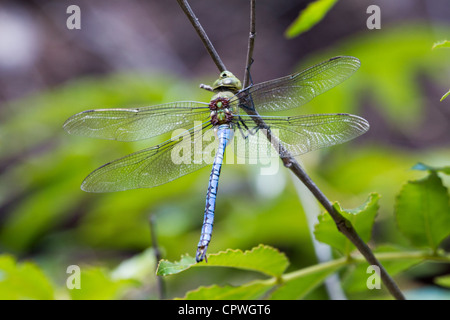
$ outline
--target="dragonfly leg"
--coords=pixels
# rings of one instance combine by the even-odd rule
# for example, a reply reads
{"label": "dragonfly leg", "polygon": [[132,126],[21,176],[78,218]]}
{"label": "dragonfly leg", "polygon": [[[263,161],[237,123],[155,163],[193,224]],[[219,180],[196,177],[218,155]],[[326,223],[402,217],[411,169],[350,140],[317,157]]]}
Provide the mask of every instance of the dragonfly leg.
{"label": "dragonfly leg", "polygon": [[260,128],[259,126],[255,126],[254,128],[250,129],[248,129],[248,131],[250,135],[254,135],[258,132]]}
{"label": "dragonfly leg", "polygon": [[214,92],[213,88],[211,86],[203,84],[201,84],[198,86],[202,89],[204,89],[211,92]]}
{"label": "dragonfly leg", "polygon": [[[254,135],[258,132],[260,128],[259,126],[255,126],[255,127],[251,129],[246,125],[244,121],[243,122],[241,118],[239,115],[239,120],[236,124],[241,134],[244,139],[247,139],[249,135]],[[241,126],[241,125],[244,127],[247,132],[248,133],[244,133],[244,131]]]}
{"label": "dragonfly leg", "polygon": [[244,131],[241,126],[241,123],[245,129],[246,130],[248,131],[249,130],[246,124],[242,121],[240,116],[239,115],[239,120],[236,124],[242,137],[245,139],[247,139],[248,135],[247,133],[244,133]]}

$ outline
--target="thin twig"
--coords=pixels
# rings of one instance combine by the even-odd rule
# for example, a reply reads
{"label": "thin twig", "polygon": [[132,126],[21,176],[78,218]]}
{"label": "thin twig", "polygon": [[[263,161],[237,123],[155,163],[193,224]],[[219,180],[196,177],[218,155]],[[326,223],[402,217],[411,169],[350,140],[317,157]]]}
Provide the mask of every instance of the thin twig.
{"label": "thin twig", "polygon": [[[156,233],[155,221],[155,217],[152,213],[149,217],[149,223],[151,236],[152,246],[154,253],[156,261],[158,263],[161,259],[161,252],[158,245]],[[157,276],[157,288],[159,299],[161,300],[165,299],[165,287],[163,279],[161,276]]]}
{"label": "thin twig", "polygon": [[200,23],[198,19],[195,15],[190,6],[187,0],[176,0],[190,21],[197,33],[200,37],[206,49],[211,57],[218,68],[220,72],[227,70],[224,64],[218,54]]}
{"label": "thin twig", "polygon": [[246,67],[244,71],[243,87],[245,88],[249,85],[250,75],[250,69],[253,59],[253,53],[256,34],[256,23],[255,4],[255,0],[250,0],[250,30],[248,42],[247,56]]}
{"label": "thin twig", "polygon": [[[293,172],[305,185],[312,193],[330,215],[333,219],[339,231],[343,233],[356,247],[370,264],[378,266],[380,270],[380,276],[390,293],[397,299],[401,300],[406,299],[394,281],[374,255],[370,249],[359,236],[349,221],[342,216],[339,212],[337,212],[331,203],[301,167],[292,155],[287,151],[278,138],[272,135],[270,129],[259,115],[254,109],[246,108],[247,113],[252,116],[255,123],[264,134],[278,152],[285,166]],[[195,21],[199,24],[192,11],[183,9],[191,22]],[[246,75],[250,67],[252,57],[248,55],[246,70]],[[254,34],[254,14],[250,15],[253,20],[250,24]],[[203,28],[201,34],[196,27],[198,34],[203,40],[204,34]],[[210,53],[210,46],[204,41],[203,42]],[[216,63],[216,58],[211,54],[211,56]],[[254,13],[254,2],[252,8],[252,12]],[[176,0],[180,3],[182,0]],[[219,70],[223,71],[220,67]]]}

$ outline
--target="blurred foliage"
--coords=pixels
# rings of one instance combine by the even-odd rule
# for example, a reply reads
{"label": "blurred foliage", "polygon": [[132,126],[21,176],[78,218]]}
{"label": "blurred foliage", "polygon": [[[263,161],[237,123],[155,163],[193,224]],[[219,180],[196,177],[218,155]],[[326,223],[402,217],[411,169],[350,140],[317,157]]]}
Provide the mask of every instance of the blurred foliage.
{"label": "blurred foliage", "polygon": [[450,94],[450,90],[448,92],[447,90],[447,94],[446,92],[441,98],[440,101],[442,101],[447,98]]}
{"label": "blurred foliage", "polygon": [[[154,189],[133,190],[111,194],[86,194],[79,189],[81,181],[90,171],[111,160],[165,140],[166,136],[135,143],[96,140],[66,135],[61,125],[70,116],[85,109],[141,106],[181,100],[209,101],[210,95],[197,85],[213,79],[177,79],[164,74],[116,74],[109,77],[96,77],[73,80],[52,91],[40,93],[9,103],[0,110],[0,248],[4,254],[0,258],[0,292],[3,299],[67,299],[157,298],[154,254],[151,245],[148,217],[151,213],[157,217],[157,235],[164,258],[172,261],[187,253],[195,253],[201,226],[209,169],[204,169]],[[415,240],[414,220],[405,222],[400,213],[396,216],[404,236],[397,231],[393,208],[397,200],[396,212],[404,207],[401,203],[405,194],[421,194],[411,188],[418,184],[439,184],[439,197],[448,197],[448,175],[435,171],[423,179],[424,173],[410,168],[420,161],[435,167],[448,165],[450,153],[447,142],[425,140],[428,94],[423,83],[428,82],[439,87],[448,82],[442,69],[448,68],[445,50],[430,51],[431,36],[425,25],[410,24],[397,27],[385,27],[378,32],[352,37],[302,62],[302,68],[336,55],[352,55],[362,60],[362,67],[350,80],[317,98],[300,111],[304,113],[330,113],[347,112],[365,116],[373,126],[367,135],[351,142],[307,155],[301,159],[313,179],[331,200],[337,200],[345,208],[359,207],[369,193],[376,192],[382,196],[377,202],[378,214],[372,237],[375,244],[390,243],[395,245],[375,247],[386,268],[394,274],[401,272],[402,283],[406,289],[417,285],[421,276],[430,272],[413,266],[410,273],[402,272],[427,258],[423,255],[405,254],[403,249],[425,241]],[[263,243],[279,249],[288,257],[290,264],[283,275],[291,275],[288,282],[273,293],[271,298],[292,298],[295,290],[296,298],[326,298],[326,293],[318,287],[328,275],[340,269],[344,287],[350,298],[380,296],[365,287],[367,265],[359,262],[348,266],[339,257],[326,268],[319,270],[303,210],[290,177],[280,163],[280,172],[260,184],[258,167],[246,165],[224,166],[221,177],[213,239],[208,252],[222,251],[226,248],[250,249]],[[169,298],[182,297],[190,290],[188,298],[210,297],[211,292],[192,290],[207,285],[217,293],[225,287],[229,298],[234,294],[248,298],[263,294],[267,288],[258,273],[226,268],[198,267],[165,279]],[[68,265],[80,265],[82,290],[66,288]],[[381,133],[388,130],[401,140],[417,142],[412,148],[401,147]],[[448,263],[431,268],[433,277],[448,272]],[[440,230],[433,241],[435,249],[446,233]],[[389,259],[396,250],[403,259]],[[404,185],[406,180],[425,179]],[[143,269],[151,274],[141,278]]]}
{"label": "blurred foliage", "polygon": [[[450,41],[446,40],[442,40],[444,41],[440,41],[433,44],[432,49],[441,48],[450,48]],[[450,95],[450,90],[442,96],[440,100],[441,102]]]}
{"label": "blurred foliage", "polygon": [[403,233],[415,246],[422,247],[429,247],[436,251],[439,245],[450,233],[450,214],[449,197],[447,188],[443,186],[440,178],[434,170],[429,175],[422,179],[409,182],[403,186],[397,198],[396,205],[396,214],[397,224],[399,228]]}
{"label": "blurred foliage", "polygon": [[298,17],[288,28],[285,33],[286,37],[291,38],[298,36],[302,33],[307,31],[315,25],[320,22],[327,13],[335,4],[338,0],[318,0],[308,4],[308,5],[305,9],[301,11]]}
{"label": "blurred foliage", "polygon": [[[349,294],[364,295],[368,293],[368,265],[366,261],[353,256],[355,248],[346,237],[338,231],[330,216],[326,212],[320,216],[314,232],[316,239],[329,245],[340,252],[344,257],[284,274],[288,262],[285,256],[266,246],[260,246],[244,253],[238,250],[229,250],[208,256],[209,263],[196,263],[194,258],[184,257],[178,262],[172,263],[164,260],[159,263],[157,274],[163,276],[176,274],[193,267],[230,267],[260,272],[273,277],[270,279],[254,280],[239,286],[217,286],[201,287],[186,294],[185,299],[256,299],[261,298],[269,292],[268,299],[301,299],[331,274],[347,266],[343,284]],[[401,249],[391,246],[380,246],[377,251],[377,256],[383,263],[387,271],[393,275],[427,260],[431,260],[450,263],[450,255],[436,251],[442,240],[450,236],[450,215],[448,191],[437,177],[436,170],[428,167],[431,171],[425,179],[408,182],[397,197],[396,212],[398,227],[411,241],[413,247]],[[369,242],[378,209],[379,194],[371,194],[368,200],[361,206],[352,210],[343,210],[337,202],[333,206],[350,222],[364,241]],[[378,280],[372,280],[381,290],[381,281],[378,276]],[[447,174],[450,167],[445,167],[437,170]],[[422,251],[411,251],[414,247],[426,248]],[[446,282],[445,278],[437,278],[437,283]],[[410,187],[417,194],[408,194]],[[432,198],[440,198],[437,202]],[[371,294],[372,298],[378,294]]]}
{"label": "blurred foliage", "polygon": [[[394,126],[408,134],[413,134],[412,130],[418,130],[421,121],[427,113],[426,104],[427,94],[424,84],[424,79],[442,85],[447,82],[445,70],[448,66],[448,55],[442,51],[430,51],[430,33],[425,25],[417,24],[406,24],[401,26],[384,28],[370,36],[365,33],[333,46],[331,50],[325,51],[309,60],[305,61],[305,65],[309,65],[335,55],[352,55],[361,60],[361,68],[335,92],[332,93],[334,99],[328,99],[323,94],[307,105],[316,110],[320,106],[328,112],[336,112],[345,106],[346,110],[355,111],[360,105],[361,99],[369,99],[383,115],[390,125]],[[439,33],[444,33],[446,29],[442,28]],[[321,99],[326,99],[328,103],[324,103]]]}
{"label": "blurred foliage", "polygon": [[2,255],[0,258],[0,299],[41,299],[39,300],[52,299],[55,297],[53,288],[50,282],[40,269],[37,266],[30,262],[17,263],[14,257],[7,255]]}
{"label": "blurred foliage", "polygon": [[450,41],[446,40],[442,40],[444,41],[439,41],[434,43],[432,47],[432,49],[439,48],[450,48]]}

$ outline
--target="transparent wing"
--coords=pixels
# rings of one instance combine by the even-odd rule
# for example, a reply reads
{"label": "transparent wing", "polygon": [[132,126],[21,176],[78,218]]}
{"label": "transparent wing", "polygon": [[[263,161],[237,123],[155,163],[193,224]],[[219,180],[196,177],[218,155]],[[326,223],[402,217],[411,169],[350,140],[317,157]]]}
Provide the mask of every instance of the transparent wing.
{"label": "transparent wing", "polygon": [[204,153],[217,148],[215,139],[212,143],[206,145],[202,135],[212,133],[211,124],[204,124],[193,128],[178,136],[159,145],[146,149],[137,152],[111,162],[100,167],[87,176],[81,186],[82,190],[90,192],[111,192],[120,191],[138,188],[148,188],[160,185],[197,170],[209,164],[209,159]]}
{"label": "transparent wing", "polygon": [[184,101],[139,108],[121,109],[101,109],[85,111],[74,115],[67,120],[63,126],[68,133],[72,134],[105,139],[123,141],[134,141],[153,137],[173,130],[178,128],[193,127],[195,121],[205,122],[209,117],[210,110],[207,103],[188,101]]}
{"label": "transparent wing", "polygon": [[236,99],[241,99],[240,102],[243,107],[252,108],[252,98],[254,109],[259,113],[280,111],[298,107],[307,103],[317,96],[338,85],[352,75],[360,66],[360,62],[357,58],[351,57],[343,56],[341,57],[335,57],[307,69],[301,72],[280,78],[257,84],[241,92]]}
{"label": "transparent wing", "polygon": [[[284,147],[290,154],[294,156],[302,154],[322,148],[346,142],[366,132],[369,128],[369,123],[364,119],[358,116],[349,114],[317,114],[315,115],[309,115],[290,117],[261,117],[270,128],[271,134],[279,139]],[[251,158],[267,158],[278,154],[266,137],[264,129],[257,130],[252,135],[250,131],[255,131],[254,128],[249,131],[244,131],[244,135],[235,132],[237,148],[241,148],[241,152],[235,151],[238,157]],[[248,128],[255,127],[254,123],[250,116],[241,116],[242,120]]]}

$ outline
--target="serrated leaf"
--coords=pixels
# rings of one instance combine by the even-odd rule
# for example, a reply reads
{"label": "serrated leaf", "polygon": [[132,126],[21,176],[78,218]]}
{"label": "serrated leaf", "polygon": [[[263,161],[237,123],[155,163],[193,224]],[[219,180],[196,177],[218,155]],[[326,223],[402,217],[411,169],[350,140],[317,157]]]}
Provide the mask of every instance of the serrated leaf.
{"label": "serrated leaf", "polygon": [[439,41],[434,43],[432,47],[432,49],[441,48],[450,48],[450,41],[446,40],[442,40],[444,41]]}
{"label": "serrated leaf", "polygon": [[180,299],[191,300],[246,300],[257,299],[261,298],[264,294],[274,286],[274,282],[271,282],[258,280],[247,283],[241,286],[222,286],[214,285],[206,287],[200,287],[194,290],[187,292],[185,297]]}
{"label": "serrated leaf", "polygon": [[292,38],[299,35],[304,32],[310,29],[319,22],[320,22],[327,13],[334,5],[338,0],[317,0],[317,1],[310,3],[305,9],[301,11],[298,17],[288,28],[285,33],[286,38]]}
{"label": "serrated leaf", "polygon": [[216,254],[212,254],[208,256],[208,263],[199,263],[198,266],[222,266],[261,272],[271,276],[280,276],[286,269],[289,264],[289,262],[285,254],[272,247],[264,245],[259,245],[258,247],[245,251],[229,249],[223,252],[220,252]]}
{"label": "serrated leaf", "polygon": [[0,258],[0,300],[34,299],[41,300],[54,299],[54,290],[49,280],[39,268],[34,264],[30,262],[17,263],[13,257],[9,255],[2,255]]}
{"label": "serrated leaf", "polygon": [[181,260],[176,262],[171,262],[167,260],[162,260],[159,262],[156,274],[160,276],[165,276],[179,273],[191,267],[196,264],[196,262],[195,258],[191,257],[188,255],[184,256],[182,256]]}
{"label": "serrated leaf", "polygon": [[428,176],[419,180],[411,181],[404,185],[396,199],[395,210],[395,214],[398,227],[403,234],[407,237],[414,246],[421,247],[429,247],[436,250],[442,240],[446,238],[450,233],[450,211],[448,191],[435,171],[431,171]]}
{"label": "serrated leaf", "polygon": [[[343,210],[337,202],[333,205],[344,217],[350,221],[361,238],[366,242],[370,240],[373,225],[378,209],[378,201],[380,197],[378,193],[372,193],[364,204],[356,209],[348,210]],[[316,239],[329,245],[339,250],[342,254],[347,255],[355,249],[354,245],[342,234],[338,231],[334,222],[328,213],[323,213],[318,217],[319,223],[315,225],[314,233],[316,237]]]}
{"label": "serrated leaf", "polygon": [[230,249],[214,254],[209,254],[207,257],[207,261],[196,263],[194,258],[187,256],[185,256],[178,262],[173,263],[165,260],[161,261],[158,267],[157,275],[168,275],[178,273],[192,267],[210,267],[214,266],[229,267],[260,272],[272,276],[280,276],[288,266],[289,262],[285,255],[273,247],[262,245],[246,251]]}

